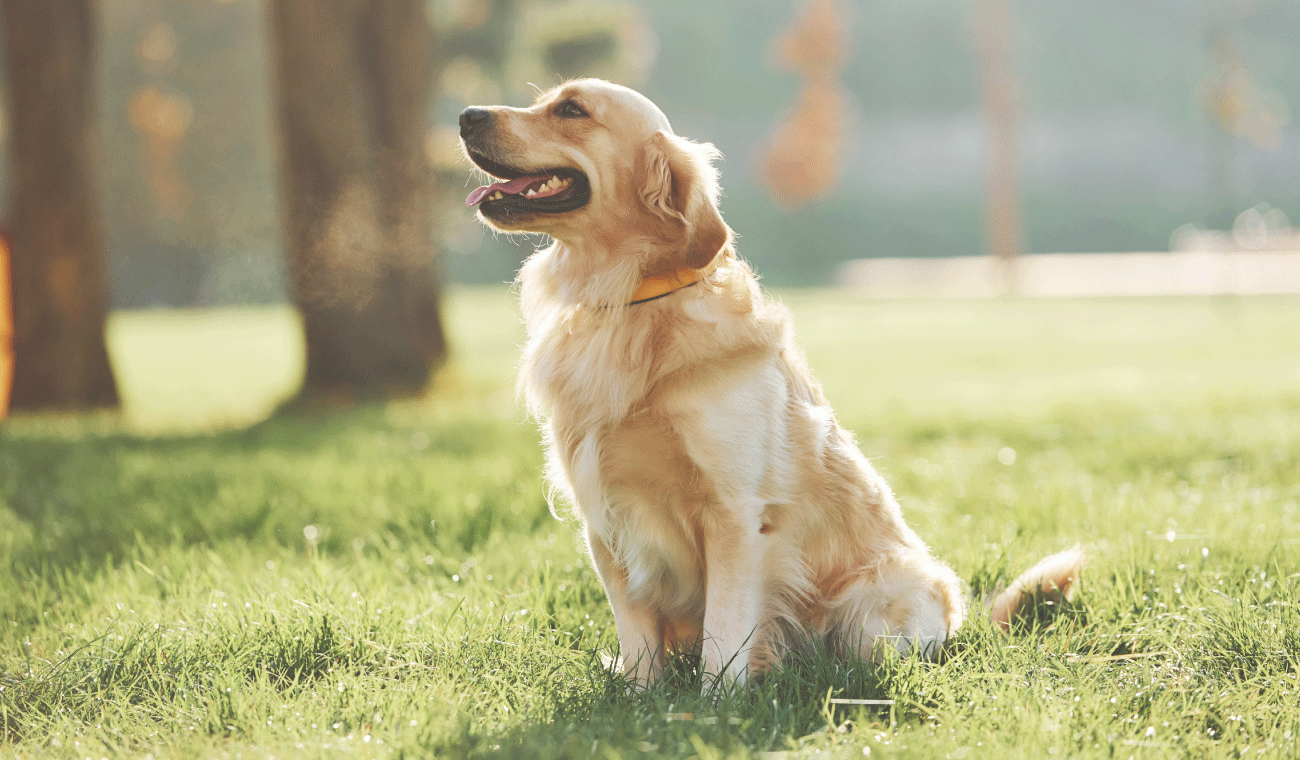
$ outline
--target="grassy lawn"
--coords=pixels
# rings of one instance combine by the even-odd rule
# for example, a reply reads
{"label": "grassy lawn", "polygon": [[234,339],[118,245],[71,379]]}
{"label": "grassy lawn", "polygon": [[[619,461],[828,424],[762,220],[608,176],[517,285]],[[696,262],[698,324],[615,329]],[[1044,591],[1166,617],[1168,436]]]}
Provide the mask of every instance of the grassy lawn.
{"label": "grassy lawn", "polygon": [[569,521],[553,519],[544,500],[537,435],[513,401],[513,367],[521,334],[508,292],[492,289],[454,292],[448,316],[458,355],[427,401],[258,421],[292,388],[303,361],[293,314],[285,310],[115,315],[109,334],[127,408],[121,416],[15,417],[0,426],[0,757],[125,757],[806,757],[1039,758],[1298,757],[1300,746],[1300,298],[1042,302],[871,303],[828,292],[788,292],[802,340],[842,418],[900,495],[909,521],[981,593],[1051,551],[1082,541],[1093,551],[1081,595],[1063,609],[1043,608],[1010,639],[974,618],[938,664],[897,657],[880,665],[846,664],[807,652],[752,689],[702,698],[692,662],[678,662],[661,685],[635,693],[601,664],[616,642],[610,613]]}

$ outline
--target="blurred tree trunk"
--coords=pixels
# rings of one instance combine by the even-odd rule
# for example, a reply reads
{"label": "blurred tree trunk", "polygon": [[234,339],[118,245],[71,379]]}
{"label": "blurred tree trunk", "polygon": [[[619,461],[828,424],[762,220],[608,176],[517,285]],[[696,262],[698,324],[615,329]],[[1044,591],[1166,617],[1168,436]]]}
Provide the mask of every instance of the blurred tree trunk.
{"label": "blurred tree trunk", "polygon": [[427,107],[432,96],[433,34],[425,15],[425,0],[271,0],[270,15],[277,72],[282,184],[282,214],[293,297],[303,317],[307,358],[302,400],[343,400],[420,393],[447,352],[440,316],[440,279],[434,264],[432,181],[424,150]]}
{"label": "blurred tree trunk", "polygon": [[13,313],[12,308],[8,242],[0,235],[0,421],[7,415],[13,375]]}
{"label": "blurred tree trunk", "polygon": [[118,406],[119,399],[105,344],[104,234],[98,201],[93,88],[96,22],[92,0],[3,0],[5,41],[11,118],[12,170],[10,221],[14,370],[11,401],[12,409],[68,409]]}

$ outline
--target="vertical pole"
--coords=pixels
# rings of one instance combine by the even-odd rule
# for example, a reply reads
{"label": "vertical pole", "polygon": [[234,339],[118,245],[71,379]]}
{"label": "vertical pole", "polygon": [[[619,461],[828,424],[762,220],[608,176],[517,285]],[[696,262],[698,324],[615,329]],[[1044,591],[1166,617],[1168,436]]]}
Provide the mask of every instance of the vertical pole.
{"label": "vertical pole", "polygon": [[1022,230],[1019,205],[1017,133],[1018,121],[1018,91],[1011,59],[1011,44],[1009,0],[978,0],[976,10],[983,89],[984,117],[987,135],[987,162],[985,218],[987,252],[1001,264],[1008,292],[1016,291],[1016,267],[1022,244]]}

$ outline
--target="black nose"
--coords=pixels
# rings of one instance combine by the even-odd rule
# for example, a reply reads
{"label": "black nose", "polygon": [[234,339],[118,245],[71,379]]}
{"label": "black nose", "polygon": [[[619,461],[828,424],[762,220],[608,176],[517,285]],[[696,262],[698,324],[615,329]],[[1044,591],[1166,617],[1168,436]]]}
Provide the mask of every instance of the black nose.
{"label": "black nose", "polygon": [[470,107],[463,110],[459,116],[460,133],[462,137],[466,137],[476,128],[487,121],[490,117],[490,112],[485,109],[477,107]]}

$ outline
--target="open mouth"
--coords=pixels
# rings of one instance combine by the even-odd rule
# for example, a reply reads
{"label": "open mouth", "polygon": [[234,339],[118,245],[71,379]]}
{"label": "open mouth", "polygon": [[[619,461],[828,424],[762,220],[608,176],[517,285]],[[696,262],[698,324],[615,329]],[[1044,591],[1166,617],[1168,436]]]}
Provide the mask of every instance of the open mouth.
{"label": "open mouth", "polygon": [[481,213],[490,218],[504,220],[514,216],[539,213],[556,214],[572,211],[586,205],[590,198],[590,186],[586,176],[581,172],[563,167],[540,170],[524,170],[500,164],[471,149],[468,155],[479,168],[501,181],[474,189],[466,199],[466,206],[479,206]]}

